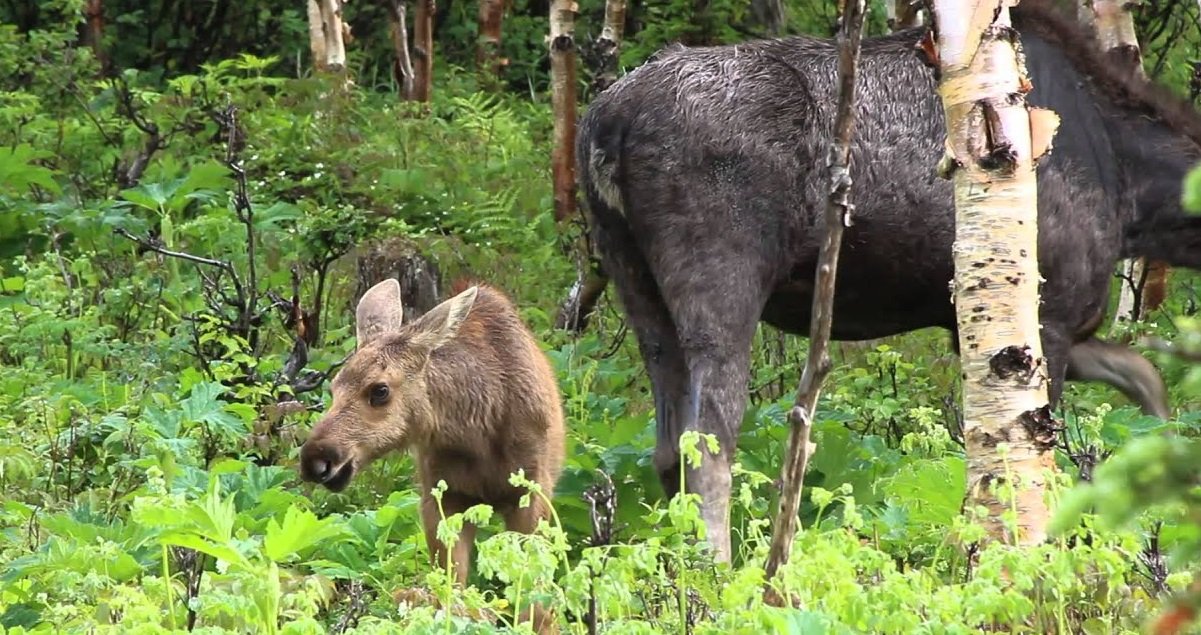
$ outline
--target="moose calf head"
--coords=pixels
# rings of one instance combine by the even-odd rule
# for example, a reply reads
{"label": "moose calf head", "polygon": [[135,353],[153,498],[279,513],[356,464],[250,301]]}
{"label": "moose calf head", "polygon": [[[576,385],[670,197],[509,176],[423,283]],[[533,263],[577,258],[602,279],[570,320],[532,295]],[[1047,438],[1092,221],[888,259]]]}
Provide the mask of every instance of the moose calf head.
{"label": "moose calf head", "polygon": [[320,483],[332,491],[343,491],[357,471],[390,451],[403,449],[429,425],[433,410],[426,384],[426,367],[432,353],[453,341],[476,298],[478,287],[472,287],[444,302],[410,324],[404,325],[399,283],[394,278],[374,285],[365,293],[356,307],[356,350],[331,383],[332,405],[315,427],[300,452],[300,472],[304,480]]}

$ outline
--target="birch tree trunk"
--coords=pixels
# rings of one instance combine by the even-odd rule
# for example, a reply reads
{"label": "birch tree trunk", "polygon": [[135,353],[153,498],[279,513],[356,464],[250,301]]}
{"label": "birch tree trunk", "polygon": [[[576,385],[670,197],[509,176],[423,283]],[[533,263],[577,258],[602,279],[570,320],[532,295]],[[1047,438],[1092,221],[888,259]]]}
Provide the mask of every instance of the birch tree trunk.
{"label": "birch tree trunk", "polygon": [[505,0],[479,0],[477,52],[476,58],[477,66],[483,75],[486,83],[491,84],[494,88],[502,66],[502,61],[499,57]]}
{"label": "birch tree trunk", "polygon": [[344,38],[345,27],[342,18],[342,0],[321,0],[321,6],[323,21],[325,29],[326,53],[326,66],[329,71],[341,73],[346,70],[346,58]]}
{"label": "birch tree trunk", "polygon": [[620,55],[620,48],[623,38],[626,9],[626,0],[607,0],[605,5],[604,24],[601,34],[596,43],[599,60],[599,66],[591,88],[594,96],[604,91],[617,80],[618,63]]}
{"label": "birch tree trunk", "polygon": [[414,100],[422,102],[430,101],[432,90],[433,62],[434,49],[432,33],[435,10],[435,0],[416,0],[416,7],[414,19],[413,55],[414,61]]}
{"label": "birch tree trunk", "polygon": [[[554,327],[580,333],[587,325],[591,314],[608,284],[608,277],[604,274],[596,257],[591,253],[586,226],[573,242],[573,255],[576,260],[577,277],[566,297],[560,304]],[[596,43],[598,64],[590,89],[593,98],[617,81],[619,53],[623,37],[626,11],[626,0],[606,0],[603,29]],[[564,193],[570,203],[566,208],[560,209],[558,191],[563,186],[556,177],[556,219],[567,218],[575,211],[574,179],[571,184],[569,193]],[[566,152],[568,162],[574,161],[574,129],[570,133],[570,141],[560,140],[556,129],[556,143],[568,143]],[[569,126],[574,126],[574,112],[576,98],[572,89],[572,95],[563,107],[571,109]],[[559,126],[558,105],[556,101],[555,122]],[[554,161],[558,165],[559,157],[556,153]]]}
{"label": "birch tree trunk", "polygon": [[[926,50],[934,50],[942,73],[939,88],[947,123],[947,153],[938,167],[941,176],[953,179],[956,216],[954,301],[957,315],[963,379],[964,434],[968,463],[968,504],[986,506],[990,513],[985,522],[992,537],[1018,544],[1035,544],[1044,540],[1049,513],[1044,497],[1047,482],[1045,471],[1054,470],[1054,426],[1049,413],[1038,317],[1037,208],[1035,162],[1046,151],[1059,120],[1053,112],[1029,107],[1022,97],[1031,88],[1024,69],[1020,64],[1008,9],[1017,0],[934,0],[931,7],[935,35]],[[1003,500],[994,488],[1003,483],[1013,490]],[[1003,518],[1016,508],[1017,519]]]}
{"label": "birch tree trunk", "polygon": [[414,71],[408,43],[407,20],[405,0],[390,0],[388,10],[390,26],[390,34],[396,56],[394,70],[397,80],[400,85],[400,95],[403,100],[413,100],[415,87]]}
{"label": "birch tree trunk", "polygon": [[309,38],[313,67],[316,72],[323,73],[326,69],[326,51],[324,29],[324,22],[321,8],[317,0],[307,0],[307,10],[309,29]]}
{"label": "birch tree trunk", "polygon": [[[1098,42],[1113,64],[1141,79],[1146,79],[1132,13],[1132,3],[1121,0],[1077,0],[1079,12],[1083,22],[1093,25]],[[1122,276],[1117,310],[1114,317],[1115,323],[1124,320],[1132,322],[1137,321],[1160,305],[1166,293],[1166,279],[1168,268],[1163,262],[1147,262],[1140,258],[1121,262]]]}
{"label": "birch tree trunk", "polygon": [[575,178],[574,151],[576,116],[576,82],[574,28],[574,15],[578,7],[574,0],[552,0],[550,6],[549,44],[550,48],[554,146],[552,152],[552,165],[555,221],[561,221],[575,215]]}
{"label": "birch tree trunk", "polygon": [[347,28],[342,19],[342,0],[308,0],[307,8],[309,23],[310,46],[313,56],[314,68],[320,72],[344,74],[346,70],[345,43],[344,38]]}

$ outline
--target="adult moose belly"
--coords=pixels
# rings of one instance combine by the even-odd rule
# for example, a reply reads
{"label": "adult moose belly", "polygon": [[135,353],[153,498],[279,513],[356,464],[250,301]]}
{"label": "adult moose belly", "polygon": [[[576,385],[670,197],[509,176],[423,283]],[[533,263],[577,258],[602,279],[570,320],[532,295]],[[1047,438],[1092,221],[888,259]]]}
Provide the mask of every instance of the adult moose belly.
{"label": "adult moose belly", "polygon": [[[837,272],[831,336],[837,340],[859,340],[879,338],[933,326],[952,327],[955,319],[949,285],[953,277],[951,254],[952,229],[930,217],[924,219],[889,217],[900,208],[891,207],[880,214],[870,207],[854,217],[852,226],[846,229]],[[808,336],[810,326],[817,248],[806,250],[791,268],[788,279],[779,285],[768,299],[761,318],[768,323],[787,332]]]}

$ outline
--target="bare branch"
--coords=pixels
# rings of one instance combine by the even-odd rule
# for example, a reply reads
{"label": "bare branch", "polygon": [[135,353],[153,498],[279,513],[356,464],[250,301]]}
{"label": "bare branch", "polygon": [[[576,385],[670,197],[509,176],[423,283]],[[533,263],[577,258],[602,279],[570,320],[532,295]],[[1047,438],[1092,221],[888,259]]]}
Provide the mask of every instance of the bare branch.
{"label": "bare branch", "polygon": [[777,605],[782,601],[771,585],[778,568],[786,563],[798,523],[797,517],[805,471],[810,457],[815,449],[809,438],[812,418],[824,379],[830,368],[828,349],[832,320],[836,273],[844,226],[850,225],[852,207],[849,198],[852,183],[850,175],[850,145],[854,124],[855,79],[857,74],[866,0],[853,0],[846,3],[839,34],[839,95],[834,136],[829,159],[830,188],[824,217],[825,229],[816,270],[809,353],[797,391],[795,404],[790,413],[791,429],[788,452],[782,474],[783,488],[766,565],[766,601]]}
{"label": "bare branch", "polygon": [[232,267],[228,262],[197,256],[183,252],[174,251],[167,249],[157,242],[141,238],[122,228],[115,228],[114,233],[130,240],[147,249],[166,256],[215,267],[232,273]]}

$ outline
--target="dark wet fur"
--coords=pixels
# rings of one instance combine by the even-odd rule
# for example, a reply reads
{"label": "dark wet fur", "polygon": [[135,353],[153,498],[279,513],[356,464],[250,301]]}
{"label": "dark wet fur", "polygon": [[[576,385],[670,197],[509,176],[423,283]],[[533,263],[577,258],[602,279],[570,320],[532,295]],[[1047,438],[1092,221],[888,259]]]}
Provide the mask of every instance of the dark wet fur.
{"label": "dark wet fur", "polygon": [[[716,433],[728,451],[734,445],[745,409],[750,343],[759,320],[807,336],[827,183],[825,164],[835,116],[837,51],[833,41],[800,36],[720,47],[670,47],[599,95],[580,122],[577,144],[578,169],[603,267],[614,282],[652,379],[659,433],[656,464],[669,493],[678,488],[675,444],[682,430],[695,429]],[[1196,222],[1174,234],[1153,229],[1180,223],[1180,179],[1196,159],[1201,121],[1191,107],[1162,90],[1110,71],[1088,34],[1035,0],[1025,0],[1014,13],[1034,88],[1027,101],[1056,110],[1063,119],[1051,154],[1040,163],[1038,189],[1043,345],[1051,376],[1051,401],[1059,400],[1073,344],[1088,341],[1102,321],[1114,266],[1123,256],[1172,254],[1198,244]],[[924,30],[916,29],[863,41],[852,157],[854,224],[846,229],[837,280],[832,336],[839,340],[872,339],[932,326],[956,330],[950,295],[954,209],[951,183],[934,175],[946,133],[933,72],[915,47]],[[709,504],[725,485],[707,493],[702,473],[695,488]],[[1180,256],[1173,262],[1196,265],[1196,256]]]}

